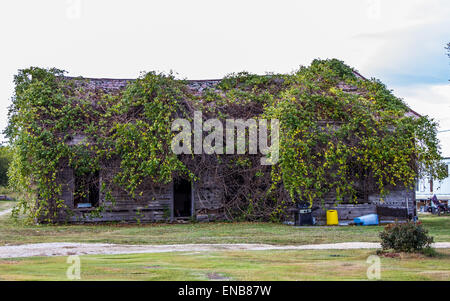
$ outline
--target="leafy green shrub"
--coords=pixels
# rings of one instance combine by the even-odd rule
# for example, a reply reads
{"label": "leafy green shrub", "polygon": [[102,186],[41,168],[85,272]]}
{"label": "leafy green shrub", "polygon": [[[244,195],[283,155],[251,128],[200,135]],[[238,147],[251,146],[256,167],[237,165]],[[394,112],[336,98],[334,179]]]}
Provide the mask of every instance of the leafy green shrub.
{"label": "leafy green shrub", "polygon": [[389,224],[380,234],[381,241],[381,245],[383,250],[392,249],[397,252],[416,252],[425,250],[430,249],[433,242],[433,237],[429,236],[427,231],[420,223],[408,222],[406,223],[401,223]]}

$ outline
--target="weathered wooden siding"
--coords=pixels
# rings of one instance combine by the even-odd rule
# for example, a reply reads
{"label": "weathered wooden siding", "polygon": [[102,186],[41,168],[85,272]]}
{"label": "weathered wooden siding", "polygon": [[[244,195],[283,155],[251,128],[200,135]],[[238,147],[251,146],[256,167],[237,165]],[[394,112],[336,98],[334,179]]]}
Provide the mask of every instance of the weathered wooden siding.
{"label": "weathered wooden siding", "polygon": [[[74,179],[73,170],[69,168],[65,168],[61,173],[61,179],[63,183],[62,197],[65,201],[65,203],[70,210],[61,214],[60,221],[75,222],[100,222],[115,221],[138,222],[152,222],[157,221],[170,220],[172,207],[172,193],[173,185],[169,184],[147,185],[141,188],[142,196],[137,195],[134,199],[127,193],[118,187],[112,189],[111,194],[113,201],[107,201],[104,194],[100,192],[99,205],[105,209],[97,214],[92,214],[97,208],[74,208]],[[102,179],[102,172],[100,172],[100,182]]]}
{"label": "weathered wooden siding", "polygon": [[333,209],[338,211],[338,217],[340,221],[346,222],[353,221],[354,218],[364,215],[371,214],[375,214],[379,213],[378,207],[398,209],[402,209],[406,212],[404,216],[399,216],[379,215],[379,219],[382,221],[405,220],[409,214],[411,217],[415,216],[414,205],[414,190],[399,187],[401,188],[392,188],[389,194],[381,199],[379,194],[372,194],[368,196],[368,203],[351,204],[353,203],[345,204],[334,204],[332,198],[325,199],[323,206],[319,209],[313,212],[313,215],[319,224],[324,224],[326,221],[326,211]]}
{"label": "weathered wooden siding", "polygon": [[194,213],[197,220],[202,221],[210,221],[224,218],[223,211],[222,212],[223,204],[223,193],[217,186],[214,182],[211,177],[206,176],[194,183],[193,188],[193,195]]}
{"label": "weathered wooden siding", "polygon": [[[141,187],[142,196],[137,195],[135,199],[118,187],[111,191],[114,202],[104,200],[105,196],[100,192],[99,205],[105,209],[97,215],[91,215],[96,208],[74,208],[73,202],[75,185],[73,170],[69,168],[64,168],[58,177],[63,182],[62,197],[72,214],[61,212],[59,221],[76,222],[106,222],[111,221],[142,222],[168,221],[173,220],[173,183],[163,185],[151,184]],[[395,210],[380,210],[379,208],[386,208],[403,209],[408,213],[403,216],[380,216],[381,220],[407,219],[407,214],[414,217],[414,190],[398,188],[392,190],[382,201],[379,195],[375,194],[369,195],[366,203],[352,204],[335,204],[335,198],[332,194],[325,198],[319,209],[312,213],[318,224],[326,223],[326,210],[333,209],[338,210],[339,221],[352,221],[355,217],[378,212],[395,212]],[[223,193],[215,184],[212,177],[205,176],[193,184],[192,195],[192,213],[198,221],[207,221],[220,220],[225,218],[222,205]],[[105,177],[101,176],[106,171],[100,171],[100,182]]]}

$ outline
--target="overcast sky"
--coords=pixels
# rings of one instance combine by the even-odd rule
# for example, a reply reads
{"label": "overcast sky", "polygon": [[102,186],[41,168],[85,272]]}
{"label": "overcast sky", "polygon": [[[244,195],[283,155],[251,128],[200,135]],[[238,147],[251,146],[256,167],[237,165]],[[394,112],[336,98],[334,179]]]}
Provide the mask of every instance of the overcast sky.
{"label": "overcast sky", "polygon": [[[450,40],[450,0],[410,0],[400,1],[368,0],[260,1],[230,0],[180,1],[44,0],[38,1],[2,0],[0,4],[1,49],[0,47],[0,129],[7,125],[7,110],[13,91],[13,77],[17,70],[31,66],[54,67],[67,70],[69,75],[91,77],[134,78],[142,71],[175,71],[180,78],[197,79],[220,78],[229,73],[246,70],[254,73],[277,72],[287,73],[303,65],[309,65],[313,58],[339,58],[358,70],[365,76],[378,78],[419,113],[433,117],[440,122],[441,130],[450,129],[450,61],[444,48]],[[450,156],[450,131],[439,135],[445,156]]]}

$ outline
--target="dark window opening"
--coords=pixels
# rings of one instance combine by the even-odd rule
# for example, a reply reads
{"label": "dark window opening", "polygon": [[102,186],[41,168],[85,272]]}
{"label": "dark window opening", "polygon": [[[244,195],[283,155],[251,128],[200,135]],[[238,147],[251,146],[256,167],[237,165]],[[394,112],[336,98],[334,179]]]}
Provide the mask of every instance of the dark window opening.
{"label": "dark window opening", "polygon": [[191,182],[187,180],[183,179],[174,179],[174,190],[173,194],[174,198],[174,217],[191,217],[192,199],[192,189]]}
{"label": "dark window opening", "polygon": [[99,172],[89,174],[81,175],[75,175],[75,183],[74,204],[74,208],[84,208],[97,207],[99,204]]}

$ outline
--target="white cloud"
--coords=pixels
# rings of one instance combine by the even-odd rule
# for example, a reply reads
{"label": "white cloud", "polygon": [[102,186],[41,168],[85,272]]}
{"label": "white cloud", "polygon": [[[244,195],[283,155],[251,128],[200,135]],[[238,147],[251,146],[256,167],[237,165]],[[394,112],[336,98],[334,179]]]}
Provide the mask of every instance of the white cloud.
{"label": "white cloud", "polygon": [[[406,103],[414,110],[422,115],[427,115],[436,120],[439,124],[439,130],[450,130],[450,84],[442,84],[440,85],[415,85],[394,87],[394,94],[399,97],[403,98]],[[443,155],[450,158],[450,132],[438,133],[439,140],[440,138]]]}
{"label": "white cloud", "polygon": [[440,124],[441,129],[450,129],[450,84],[442,84],[440,85],[415,85],[394,87],[393,89],[396,96],[403,98],[406,103],[414,110],[423,115],[428,115],[437,120]]}
{"label": "white cloud", "polygon": [[[266,0],[242,1],[235,0],[221,1],[200,0],[182,1],[153,1],[81,0],[80,14],[70,6],[79,1],[44,0],[40,1],[0,1],[0,22],[3,43],[0,52],[0,129],[6,127],[6,114],[13,88],[12,79],[17,70],[31,66],[56,67],[67,70],[74,76],[130,78],[138,76],[139,72],[144,70],[177,71],[181,77],[194,79],[219,78],[228,73],[245,70],[260,74],[267,71],[290,72],[301,64],[309,64],[314,57],[327,58],[336,57],[342,59],[368,77],[378,77],[389,85],[399,78],[417,83],[424,78],[434,77],[438,81],[445,82],[448,78],[442,75],[443,68],[449,67],[443,48],[450,24],[450,4],[447,0],[415,1],[359,0],[337,1],[332,0],[312,1],[270,1]],[[422,92],[420,99],[428,99],[426,92]]]}

